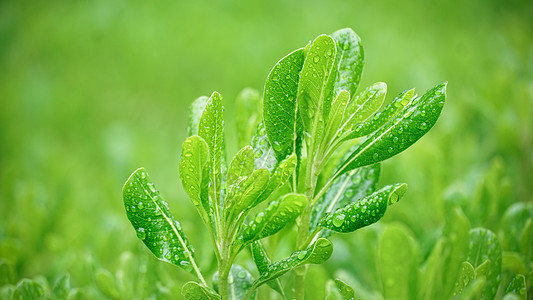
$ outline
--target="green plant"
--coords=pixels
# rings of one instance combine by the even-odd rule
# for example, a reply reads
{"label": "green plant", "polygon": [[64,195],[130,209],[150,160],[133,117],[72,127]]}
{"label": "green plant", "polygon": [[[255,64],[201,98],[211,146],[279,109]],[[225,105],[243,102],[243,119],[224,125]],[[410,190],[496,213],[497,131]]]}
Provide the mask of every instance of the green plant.
{"label": "green plant", "polygon": [[[305,277],[308,264],[322,264],[332,255],[333,247],[328,238],[333,232],[348,233],[377,222],[385,213],[388,206],[398,201],[406,193],[406,184],[388,185],[376,191],[381,162],[403,151],[429,131],[438,119],[445,100],[446,83],[440,84],[418,97],[412,89],[401,93],[385,106],[386,84],[377,83],[357,93],[363,67],[364,53],[359,37],[350,29],[342,29],[330,35],[321,35],[305,47],[295,50],[280,60],[268,75],[262,100],[262,111],[258,111],[261,100],[258,93],[246,89],[238,99],[237,133],[239,142],[251,140],[250,144],[240,149],[228,165],[226,158],[222,98],[216,91],[209,97],[200,97],[191,104],[189,119],[189,137],[184,141],[179,169],[183,186],[196,208],[209,233],[217,262],[217,272],[213,277],[213,289],[209,286],[196,261],[195,253],[180,225],[171,214],[169,208],[143,168],[136,170],[124,185],[123,194],[127,215],[139,237],[158,259],[174,264],[196,275],[198,282],[187,282],[181,291],[186,299],[234,299],[253,298],[258,287],[266,283],[283,297],[290,292],[295,299],[303,299]],[[297,227],[295,249],[288,257],[272,263],[262,241],[293,224]],[[248,247],[259,274],[255,279],[247,269],[235,263],[236,256]],[[353,298],[353,289],[338,280],[328,285],[340,298]],[[285,291],[278,278],[292,269],[294,274],[293,291]],[[256,129],[252,138],[250,127]],[[286,229],[281,234],[290,234]]]}

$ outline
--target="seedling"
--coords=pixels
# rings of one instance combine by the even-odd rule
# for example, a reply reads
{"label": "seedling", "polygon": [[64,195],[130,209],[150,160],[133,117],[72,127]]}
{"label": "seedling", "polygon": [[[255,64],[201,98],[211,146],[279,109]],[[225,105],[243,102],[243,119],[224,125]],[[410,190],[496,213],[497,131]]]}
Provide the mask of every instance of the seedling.
{"label": "seedling", "polygon": [[[258,94],[248,90],[239,97],[237,109],[242,112],[237,118],[238,141],[250,141],[226,164],[222,98],[216,91],[209,97],[200,97],[191,104],[189,119],[189,137],[184,141],[179,169],[183,186],[196,208],[210,236],[218,266],[212,285],[208,284],[196,261],[195,253],[180,224],[172,215],[167,205],[143,168],[136,170],[124,185],[123,194],[127,215],[139,237],[158,259],[174,264],[195,275],[198,280],[186,283],[181,290],[186,299],[253,299],[259,286],[267,284],[284,298],[289,291],[295,299],[303,299],[306,269],[309,264],[322,264],[332,255],[333,247],[327,237],[334,233],[348,233],[377,222],[385,213],[388,206],[400,200],[407,190],[406,184],[394,184],[377,189],[381,162],[407,149],[431,129],[437,120],[445,101],[446,83],[440,84],[418,97],[412,88],[401,93],[385,106],[386,83],[376,83],[357,93],[364,61],[364,51],[359,37],[350,29],[342,29],[330,35],[321,35],[304,47],[291,52],[277,63],[268,75],[262,99],[262,110],[258,112],[261,100]],[[271,262],[263,244],[266,239],[288,226],[297,226],[296,244],[292,254],[279,261]],[[248,270],[234,263],[237,255],[248,248],[257,267],[254,275]],[[338,295],[347,299],[353,297],[353,289],[338,280],[329,285],[339,288]],[[279,277],[293,270],[293,292],[283,288]],[[252,138],[251,128],[256,128]]]}

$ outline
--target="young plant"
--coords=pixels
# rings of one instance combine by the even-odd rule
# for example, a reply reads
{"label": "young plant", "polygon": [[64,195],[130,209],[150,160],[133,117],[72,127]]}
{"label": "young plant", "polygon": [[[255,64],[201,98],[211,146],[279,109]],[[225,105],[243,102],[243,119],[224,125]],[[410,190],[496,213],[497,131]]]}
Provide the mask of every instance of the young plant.
{"label": "young plant", "polygon": [[[246,90],[239,97],[237,104],[238,141],[250,141],[251,127],[257,127],[250,143],[237,152],[228,165],[226,161],[222,96],[215,91],[210,97],[200,97],[191,104],[189,119],[189,137],[184,141],[179,169],[183,186],[195,206],[209,233],[219,268],[213,279],[213,288],[208,284],[196,262],[195,254],[179,222],[174,219],[167,205],[143,168],[136,170],[124,185],[123,194],[127,215],[139,237],[158,259],[174,264],[194,274],[199,281],[186,283],[181,292],[186,299],[250,299],[255,297],[256,289],[266,283],[283,297],[290,292],[295,299],[304,299],[305,276],[308,264],[322,264],[332,255],[333,247],[327,237],[335,232],[348,233],[377,222],[385,213],[388,206],[398,201],[406,192],[406,184],[396,184],[377,189],[381,162],[403,151],[427,133],[437,120],[445,100],[446,83],[438,85],[418,97],[412,89],[403,92],[385,106],[386,83],[376,83],[357,93],[363,67],[364,53],[359,37],[350,29],[342,29],[330,35],[321,35],[307,45],[288,54],[274,66],[267,78],[262,100],[262,110],[258,111],[261,100],[257,92]],[[285,259],[271,263],[262,241],[295,222],[297,229],[296,244],[292,253]],[[248,270],[234,263],[238,254],[248,247],[258,270],[255,277]],[[294,274],[293,291],[286,291],[278,277],[292,270]],[[341,281],[335,281],[339,294],[348,299],[354,291]]]}

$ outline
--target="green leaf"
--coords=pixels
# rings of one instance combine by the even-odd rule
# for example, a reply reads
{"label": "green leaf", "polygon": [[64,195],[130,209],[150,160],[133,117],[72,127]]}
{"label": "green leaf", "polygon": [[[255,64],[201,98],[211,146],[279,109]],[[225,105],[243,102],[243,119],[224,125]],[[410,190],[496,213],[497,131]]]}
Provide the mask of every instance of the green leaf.
{"label": "green leaf", "polygon": [[356,168],[376,163],[389,158],[403,151],[413,144],[430,130],[438,118],[444,104],[445,98],[446,83],[443,83],[426,92],[422,97],[416,98],[409,104],[395,117],[388,122],[381,128],[370,136],[350,156],[345,162],[343,168],[336,173],[337,177]]}
{"label": "green leaf", "polygon": [[354,130],[358,124],[360,124],[366,120],[379,109],[382,105],[386,96],[387,86],[384,82],[377,82],[367,88],[362,92],[350,100],[345,110],[343,117],[342,125],[339,129],[337,135],[343,137],[343,135]]}
{"label": "green leaf", "polygon": [[224,142],[222,98],[218,92],[213,92],[213,93],[207,102],[198,126],[198,135],[204,139],[208,146],[209,150],[209,155],[208,166],[210,181],[210,195],[215,206],[220,202],[220,198],[222,179],[222,152]]}
{"label": "green leaf", "polygon": [[295,251],[287,258],[269,265],[268,271],[262,274],[254,283],[254,289],[269,281],[277,278],[286,273],[290,270],[304,264],[321,264],[329,259],[333,251],[333,247],[330,241],[321,237],[312,245],[305,250]]}
{"label": "green leaf", "polygon": [[[254,281],[252,276],[246,269],[239,265],[233,264],[228,275],[228,299],[233,300],[239,300],[244,299],[252,287]],[[217,271],[213,277],[214,286],[215,290],[219,290],[218,284],[219,280],[219,275]],[[250,298],[251,299],[255,299],[255,291]]]}
{"label": "green leaf", "polygon": [[123,198],[128,218],[136,231],[137,235],[158,259],[174,264],[190,272],[195,272],[199,276],[199,272],[194,259],[194,250],[182,230],[180,223],[176,221],[170,212],[168,205],[161,197],[159,192],[155,187],[144,168],[139,168],[129,177],[124,186],[123,191]]}
{"label": "green leaf", "polygon": [[226,215],[226,220],[232,220],[238,216],[243,215],[257,203],[257,200],[265,189],[268,183],[270,175],[269,171],[265,169],[260,169],[253,172],[250,176],[242,177],[234,184],[228,188],[228,192],[225,198],[224,205],[224,211]]}
{"label": "green leaf", "polygon": [[273,192],[286,183],[294,172],[297,162],[296,154],[292,154],[278,164],[274,169],[267,185],[267,186],[259,198],[255,205],[257,205],[268,198]]}
{"label": "green leaf", "polygon": [[369,195],[375,191],[380,175],[380,164],[375,164],[370,166],[366,166],[349,172],[336,179],[335,181],[323,196],[318,200],[313,209],[310,226],[310,233],[314,230],[323,216],[327,213],[332,212],[338,209]]}
{"label": "green leaf", "polygon": [[512,279],[506,288],[505,293],[511,293],[515,294],[524,300],[527,299],[527,288],[526,281],[524,275],[520,274],[518,274]]}
{"label": "green leaf", "polygon": [[198,135],[198,128],[202,114],[206,106],[209,99],[209,97],[205,96],[201,96],[193,101],[189,107],[188,126],[188,135],[190,136],[194,135]]}
{"label": "green leaf", "polygon": [[383,286],[385,299],[413,299],[416,291],[418,265],[417,264],[416,250],[414,246],[414,240],[407,230],[403,226],[395,225],[388,225],[384,230],[379,241],[377,250],[378,254],[378,264]]}
{"label": "green leaf", "polygon": [[338,94],[334,100],[333,100],[331,109],[328,116],[327,126],[325,138],[325,142],[330,142],[335,136],[343,123],[344,115],[350,101],[350,95],[348,91],[342,90]]}
{"label": "green leaf", "polygon": [[481,295],[481,299],[493,299],[496,294],[500,280],[501,274],[502,254],[502,250],[497,238],[492,232],[484,228],[477,228],[470,230],[469,234],[470,238],[470,243],[467,257],[467,261],[471,263],[476,271],[486,260],[490,261],[490,267],[486,273],[486,284]]}
{"label": "green leaf", "polygon": [[120,294],[116,286],[116,282],[114,277],[108,270],[100,268],[96,272],[95,276],[96,278],[96,282],[100,291],[104,293],[107,296],[114,299],[118,299],[120,296]]}
{"label": "green leaf", "polygon": [[2,286],[9,283],[13,283],[14,281],[14,275],[13,268],[12,264],[8,261],[2,258],[0,258],[0,286]]}
{"label": "green leaf", "polygon": [[58,299],[66,299],[69,293],[70,289],[70,274],[66,273],[57,278],[54,284],[52,291],[53,295]]}
{"label": "green leaf", "polygon": [[33,280],[27,279],[22,279],[16,286],[13,295],[13,300],[37,299],[40,299],[44,295],[45,291],[43,287],[40,284]]}
{"label": "green leaf", "polygon": [[506,210],[502,219],[501,227],[502,237],[502,246],[506,249],[522,253],[527,258],[531,261],[533,261],[533,242],[527,240],[531,238],[531,225],[527,224],[532,222],[533,210],[533,202],[517,202],[512,205]]}
{"label": "green leaf", "polygon": [[384,215],[388,205],[391,205],[400,200],[407,190],[407,185],[402,183],[387,186],[377,191],[369,196],[363,198],[359,201],[349,204],[342,208],[336,210],[335,212],[324,215],[320,221],[319,226],[338,232],[347,233],[372,224],[378,221]]}
{"label": "green leaf", "polygon": [[284,158],[295,151],[296,145],[296,134],[299,130],[297,124],[296,101],[298,90],[298,84],[305,56],[304,49],[302,48],[292,52],[280,60],[273,68],[270,72],[267,78],[263,99],[263,114],[264,122],[268,138],[271,142],[276,157],[280,160]]}
{"label": "green leaf", "polygon": [[298,106],[303,122],[305,134],[308,140],[320,140],[324,129],[332,99],[331,97],[332,87],[329,83],[330,79],[330,74],[334,65],[336,57],[336,47],[335,42],[329,35],[320,35],[313,41],[305,59],[301,73],[301,76],[298,88]]}
{"label": "green leaf", "polygon": [[227,181],[227,185],[229,186],[233,185],[237,182],[239,178],[244,177],[251,175],[254,169],[254,154],[253,150],[251,146],[245,146],[237,153],[231,162],[228,170]]}
{"label": "green leaf", "polygon": [[13,299],[13,296],[15,288],[13,285],[10,284],[0,285],[0,299],[5,300],[9,300]]}
{"label": "green leaf", "polygon": [[330,35],[335,41],[337,52],[335,67],[335,72],[334,95],[338,95],[341,90],[345,90],[349,92],[351,96],[354,96],[359,84],[361,77],[364,64],[364,50],[360,39],[351,28],[345,28],[336,31]]}
{"label": "green leaf", "polygon": [[185,299],[190,300],[218,300],[222,298],[218,295],[215,291],[208,287],[198,284],[197,282],[189,281],[183,285],[181,292]]}
{"label": "green leaf", "polygon": [[355,292],[354,289],[340,279],[335,279],[334,281],[332,280],[328,281],[328,287],[327,285],[328,293],[327,300],[336,300],[334,299],[343,300],[353,300],[355,296]]}
{"label": "green leaf", "polygon": [[292,193],[285,195],[278,200],[270,202],[267,208],[256,215],[251,222],[243,227],[242,243],[246,244],[258,240],[276,233],[284,227],[290,222],[296,219],[307,205],[307,199],[305,195]]}
{"label": "green leaf", "polygon": [[376,113],[365,121],[352,128],[349,132],[345,134],[342,138],[344,140],[352,139],[360,137],[365,136],[372,133],[377,130],[385,124],[395,116],[413,99],[414,95],[414,89],[413,89],[402,92],[390,103],[384,108],[380,111]]}
{"label": "green leaf", "polygon": [[253,134],[255,129],[261,118],[260,111],[261,95],[257,90],[250,88],[244,88],[239,94],[236,99],[235,106],[235,119],[237,135],[237,142],[239,147],[243,147],[248,144]]}
{"label": "green leaf", "polygon": [[[264,273],[268,272],[268,268],[271,262],[266,251],[260,241],[256,241],[251,244],[251,249],[252,257],[260,275],[264,274]],[[267,282],[270,287],[277,292],[285,299],[285,294],[278,278]]]}
{"label": "green leaf", "polygon": [[254,151],[254,161],[255,169],[260,169],[265,168],[272,172],[278,163],[274,150],[270,144],[267,137],[265,128],[264,123],[260,123],[257,127],[256,133],[252,136],[251,145]]}
{"label": "green leaf", "polygon": [[466,287],[474,280],[475,275],[475,271],[473,266],[467,261],[466,261],[462,263],[461,268],[459,275],[456,280],[453,292],[453,296],[461,295]]}
{"label": "green leaf", "polygon": [[182,147],[182,156],[179,167],[181,181],[184,189],[190,198],[205,222],[210,223],[210,219],[212,206],[210,204],[208,192],[209,176],[209,170],[207,169],[209,156],[208,144],[199,136],[191,136],[185,140]]}

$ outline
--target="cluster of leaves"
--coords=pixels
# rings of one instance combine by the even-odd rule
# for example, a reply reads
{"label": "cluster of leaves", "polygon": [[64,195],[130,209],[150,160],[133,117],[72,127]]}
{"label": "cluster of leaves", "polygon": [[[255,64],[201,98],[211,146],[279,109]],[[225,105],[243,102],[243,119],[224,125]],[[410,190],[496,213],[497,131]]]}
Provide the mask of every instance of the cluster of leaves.
{"label": "cluster of leaves", "polygon": [[[363,67],[364,53],[359,37],[350,29],[342,29],[330,35],[321,35],[305,47],[295,50],[280,60],[268,75],[262,99],[257,92],[245,89],[237,102],[237,139],[243,146],[228,164],[226,154],[222,98],[216,91],[209,97],[200,97],[191,104],[189,116],[189,137],[184,141],[179,169],[183,186],[196,208],[209,233],[219,269],[213,277],[213,287],[209,286],[198,266],[194,250],[180,224],[174,217],[144,168],[137,169],[124,184],[123,197],[128,217],[139,237],[158,259],[177,265],[196,276],[199,282],[191,281],[183,286],[182,293],[186,299],[234,299],[253,298],[257,288],[265,283],[284,297],[286,292],[277,278],[295,269],[294,298],[303,298],[303,285],[307,264],[321,264],[331,257],[333,247],[327,237],[334,232],[348,233],[377,222],[385,213],[388,206],[398,201],[407,191],[406,184],[394,184],[377,189],[381,162],[405,150],[430,130],[437,120],[444,104],[446,84],[440,84],[418,97],[412,89],[401,93],[385,105],[386,83],[376,83],[357,93]],[[272,263],[262,244],[263,240],[297,221],[296,247],[288,257]],[[246,248],[250,249],[259,276],[254,277],[247,269],[234,263],[238,254]],[[329,284],[331,293],[347,299],[353,298],[353,290],[338,279]],[[256,128],[253,137],[251,128]]]}

